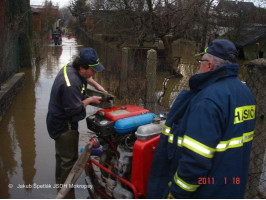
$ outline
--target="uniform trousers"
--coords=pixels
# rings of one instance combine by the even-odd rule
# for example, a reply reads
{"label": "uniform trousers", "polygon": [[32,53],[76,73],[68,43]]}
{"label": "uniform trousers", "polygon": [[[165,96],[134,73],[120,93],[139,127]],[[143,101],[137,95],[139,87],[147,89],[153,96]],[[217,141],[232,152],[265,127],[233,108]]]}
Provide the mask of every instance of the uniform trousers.
{"label": "uniform trousers", "polygon": [[68,175],[78,158],[78,152],[79,132],[76,130],[68,130],[68,131],[62,134],[55,140],[56,158],[56,177],[57,181],[61,184],[63,184],[67,178]]}

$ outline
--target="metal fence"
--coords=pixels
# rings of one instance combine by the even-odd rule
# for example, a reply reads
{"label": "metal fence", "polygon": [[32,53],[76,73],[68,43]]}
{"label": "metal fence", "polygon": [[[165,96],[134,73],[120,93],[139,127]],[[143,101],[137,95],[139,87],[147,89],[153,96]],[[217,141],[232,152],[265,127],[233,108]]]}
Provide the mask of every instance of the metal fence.
{"label": "metal fence", "polygon": [[[146,77],[146,66],[149,61],[147,58],[147,48],[129,48],[128,53],[126,79],[121,79],[121,71],[123,60],[121,56],[122,50],[116,47],[111,47],[99,41],[87,38],[87,46],[90,46],[96,49],[100,57],[104,58],[101,62],[105,65],[106,69],[103,73],[103,79],[96,80],[102,84],[107,86],[109,92],[114,94],[118,97],[115,105],[129,104],[133,104],[145,107],[147,104],[145,96],[147,95],[147,84],[152,81]],[[250,166],[249,177],[245,197],[248,198],[265,198],[266,194],[266,156],[265,152],[266,142],[266,132],[265,115],[266,107],[265,103],[266,97],[266,63],[265,58],[263,63],[254,63],[250,65],[241,65],[239,77],[251,90],[256,100],[257,120],[250,161]],[[162,57],[158,56],[157,62],[156,79],[155,93],[153,101],[155,106],[152,111],[156,114],[162,112],[169,111],[172,104],[181,91],[188,88],[188,81],[190,77],[198,71],[198,65],[193,61],[188,62],[178,58],[174,58],[168,62]],[[120,85],[126,86],[127,89],[125,93],[121,94]],[[173,75],[173,68],[176,73]]]}
{"label": "metal fence", "polygon": [[246,65],[247,73],[246,79],[247,85],[251,90],[255,98],[256,104],[256,117],[255,136],[253,142],[251,155],[250,160],[250,165],[249,176],[246,194],[246,198],[266,198],[266,137],[266,123],[265,119],[266,111],[266,88],[265,90],[266,82],[266,59],[259,59],[251,62]]}

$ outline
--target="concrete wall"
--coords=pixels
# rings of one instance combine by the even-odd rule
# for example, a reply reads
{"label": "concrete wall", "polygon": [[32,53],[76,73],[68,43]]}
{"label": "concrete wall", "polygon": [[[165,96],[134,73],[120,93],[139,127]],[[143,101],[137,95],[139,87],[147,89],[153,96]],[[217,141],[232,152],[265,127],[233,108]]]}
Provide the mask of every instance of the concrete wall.
{"label": "concrete wall", "polygon": [[25,74],[23,73],[18,73],[13,76],[6,82],[2,85],[1,84],[0,95],[0,122],[1,122],[5,114],[11,105],[13,100],[17,93],[22,87],[24,83],[25,79]]}

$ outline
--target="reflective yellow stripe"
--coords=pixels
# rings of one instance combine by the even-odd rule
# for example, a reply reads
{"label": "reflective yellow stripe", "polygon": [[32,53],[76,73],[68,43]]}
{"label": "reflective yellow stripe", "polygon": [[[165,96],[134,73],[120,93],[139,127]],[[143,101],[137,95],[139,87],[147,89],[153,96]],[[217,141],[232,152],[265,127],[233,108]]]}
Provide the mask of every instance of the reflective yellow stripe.
{"label": "reflective yellow stripe", "polygon": [[99,59],[99,58],[95,61],[98,63],[89,65],[87,66],[91,67],[96,66],[100,64]]}
{"label": "reflective yellow stripe", "polygon": [[164,124],[162,131],[163,134],[167,136],[168,136],[168,141],[169,143],[173,143],[174,135],[170,133],[171,128],[165,125]]}
{"label": "reflective yellow stripe", "polygon": [[170,133],[168,135],[168,141],[169,143],[173,143],[174,135]]}
{"label": "reflective yellow stripe", "polygon": [[[235,148],[243,146],[243,144],[252,140],[253,140],[254,135],[254,131],[250,131],[252,132],[244,133],[242,136],[233,138],[227,141],[222,141],[217,145],[215,149],[207,146],[185,135],[184,138],[180,137],[178,137],[177,142],[177,146],[181,147],[185,147],[193,151],[198,154],[208,158],[213,158],[215,152],[221,152],[226,150],[230,148]],[[173,143],[173,141],[174,135],[170,133],[171,128],[165,125],[164,125],[162,133],[167,136],[168,136],[168,141],[169,143]]]}
{"label": "reflective yellow stripe", "polygon": [[169,187],[171,187],[172,183],[172,181],[169,181],[168,186]]}
{"label": "reflective yellow stripe", "polygon": [[208,158],[212,158],[214,154],[215,151],[216,150],[203,144],[185,135],[183,141],[183,146],[195,152],[196,152],[196,153]]}
{"label": "reflective yellow stripe", "polygon": [[164,124],[162,131],[163,134],[167,136],[169,135],[170,131],[171,128],[165,125]]}
{"label": "reflective yellow stripe", "polygon": [[255,119],[255,105],[250,105],[248,106],[244,106],[235,108],[235,111],[234,124],[241,123],[245,121]]}
{"label": "reflective yellow stripe", "polygon": [[68,123],[68,129],[71,130],[72,128],[71,129],[71,125],[70,121],[66,122]]}
{"label": "reflective yellow stripe", "polygon": [[254,131],[252,131],[250,132],[242,134],[244,135],[239,137],[233,138],[227,141],[222,141],[217,145],[215,149],[209,147],[187,136],[184,136],[185,139],[181,138],[183,137],[178,137],[177,145],[180,147],[184,146],[193,151],[201,155],[212,159],[214,152],[221,152],[226,150],[230,148],[235,148],[243,146],[243,144],[252,140],[253,140],[254,135]]}
{"label": "reflective yellow stripe", "polygon": [[253,141],[254,131],[250,131],[252,132],[244,133],[243,136],[243,142],[245,143],[251,141],[252,139]]}
{"label": "reflective yellow stripe", "polygon": [[67,65],[65,65],[64,68],[64,76],[66,83],[68,87],[71,86],[67,73]]}
{"label": "reflective yellow stripe", "polygon": [[83,94],[85,90],[85,85],[84,83],[81,91],[82,95]]}
{"label": "reflective yellow stripe", "polygon": [[179,177],[178,176],[177,172],[176,171],[174,178],[175,183],[184,190],[191,192],[193,192],[197,190],[197,188],[201,185],[196,185],[190,184],[186,182]]}
{"label": "reflective yellow stripe", "polygon": [[167,195],[167,199],[175,199],[173,195],[169,192],[168,197]]}
{"label": "reflective yellow stripe", "polygon": [[182,137],[178,137],[177,145],[180,147],[184,146],[182,145],[183,143],[183,138]]}
{"label": "reflective yellow stripe", "polygon": [[219,142],[219,143],[216,147],[216,151],[220,152],[223,151],[224,151],[230,148],[234,148],[239,147],[244,145],[242,144],[250,141],[253,140],[254,132],[255,131],[252,131],[250,132],[242,134],[244,135],[239,137],[233,138],[227,141],[223,141]]}

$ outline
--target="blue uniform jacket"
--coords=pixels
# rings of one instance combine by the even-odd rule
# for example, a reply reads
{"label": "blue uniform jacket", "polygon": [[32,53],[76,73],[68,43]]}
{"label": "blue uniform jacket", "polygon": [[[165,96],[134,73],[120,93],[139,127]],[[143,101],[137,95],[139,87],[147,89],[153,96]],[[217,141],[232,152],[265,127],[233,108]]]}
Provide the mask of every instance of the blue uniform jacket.
{"label": "blue uniform jacket", "polygon": [[255,104],[253,96],[250,91],[237,77],[239,68],[237,64],[228,64],[207,73],[198,74],[191,77],[189,83],[190,87],[190,91],[183,91],[175,101],[168,115],[156,149],[149,178],[146,198],[167,198],[168,194],[174,198],[243,198],[248,177],[249,161],[255,123]]}
{"label": "blue uniform jacket", "polygon": [[78,121],[84,119],[86,115],[86,111],[82,102],[85,98],[85,89],[87,86],[87,82],[85,78],[81,77],[77,70],[73,68],[71,63],[61,69],[56,77],[52,87],[48,109],[48,112],[46,120],[47,124],[47,127],[50,137],[54,139],[58,138],[61,134],[69,130],[78,130]]}

